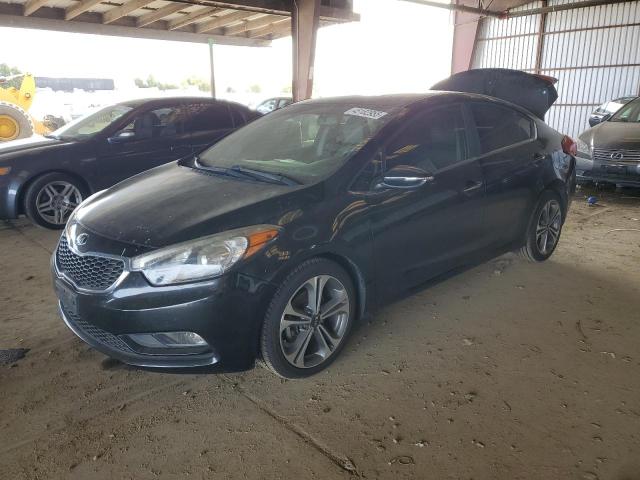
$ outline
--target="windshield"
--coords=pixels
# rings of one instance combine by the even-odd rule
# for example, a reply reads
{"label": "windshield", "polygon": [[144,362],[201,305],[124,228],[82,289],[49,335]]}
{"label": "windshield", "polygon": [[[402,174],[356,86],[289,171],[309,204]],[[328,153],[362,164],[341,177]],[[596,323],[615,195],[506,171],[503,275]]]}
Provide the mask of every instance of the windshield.
{"label": "windshield", "polygon": [[367,143],[380,128],[391,119],[396,108],[372,108],[341,104],[298,104],[276,111],[242,128],[204,152],[199,159],[199,164],[205,167],[229,169],[249,169],[284,176],[298,183],[308,184],[319,180],[334,172]]}
{"label": "windshield", "polygon": [[627,104],[611,117],[610,121],[615,122],[619,122],[640,123],[640,98],[638,98],[633,101]]}
{"label": "windshield", "polygon": [[53,132],[52,136],[57,138],[79,140],[88,138],[101,131],[116,120],[132,110],[134,108],[126,105],[119,104],[104,108],[91,114],[79,118],[69,123],[57,130]]}

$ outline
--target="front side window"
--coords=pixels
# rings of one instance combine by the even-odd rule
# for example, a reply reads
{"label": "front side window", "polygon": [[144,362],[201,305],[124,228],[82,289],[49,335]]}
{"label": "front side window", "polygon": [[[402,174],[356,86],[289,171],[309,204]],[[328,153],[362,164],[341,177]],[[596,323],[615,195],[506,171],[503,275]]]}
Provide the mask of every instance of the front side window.
{"label": "front side window", "polygon": [[98,133],[126,114],[133,110],[133,107],[126,105],[120,104],[104,108],[92,114],[80,118],[67,124],[54,132],[52,136],[64,139],[72,139],[79,140],[89,138]]}
{"label": "front side window", "polygon": [[395,108],[383,109],[337,104],[299,104],[275,112],[257,120],[228,136],[202,154],[198,162],[205,167],[231,168],[242,167],[287,176],[301,183],[311,183],[327,176],[335,171],[366,144],[384,124],[394,116]]}
{"label": "front side window", "polygon": [[410,166],[419,168],[427,172],[434,172],[468,159],[468,145],[467,134],[460,105],[453,105],[432,111],[417,118],[408,120],[408,126],[386,147],[385,168],[387,170],[396,166]]}
{"label": "front side window", "polygon": [[474,118],[480,144],[481,153],[485,154],[503,148],[511,146],[534,138],[535,134],[535,128],[531,119],[525,115],[511,108],[497,104],[476,102],[469,105]]}
{"label": "front side window", "polygon": [[173,106],[160,108],[142,113],[136,116],[133,120],[116,135],[121,135],[125,133],[131,134],[135,140],[146,140],[156,138],[170,138],[175,136],[181,132],[182,126],[183,112],[180,106]]}
{"label": "front side window", "polygon": [[613,115],[610,121],[617,122],[623,122],[636,123],[640,122],[640,98],[639,98],[623,106],[617,113]]}

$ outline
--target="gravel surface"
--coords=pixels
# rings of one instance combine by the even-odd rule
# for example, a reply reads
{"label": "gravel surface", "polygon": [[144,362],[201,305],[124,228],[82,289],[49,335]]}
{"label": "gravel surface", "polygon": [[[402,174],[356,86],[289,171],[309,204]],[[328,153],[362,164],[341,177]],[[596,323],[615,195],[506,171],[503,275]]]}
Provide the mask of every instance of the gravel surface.
{"label": "gravel surface", "polygon": [[339,360],[327,371],[305,381],[282,381],[260,367],[245,373],[180,375],[133,369],[101,356],[73,336],[58,317],[49,272],[49,257],[59,234],[30,226],[26,221],[0,224],[0,349],[29,348],[25,358],[0,368],[0,478],[15,479],[58,478],[81,479],[232,478],[255,479],[329,479],[355,476],[396,479],[589,479],[637,480],[640,474],[640,194],[632,192],[597,192],[598,205],[587,207],[585,197],[594,191],[578,191],[556,255],[544,264],[527,264],[511,253],[467,271],[390,306],[357,328]]}

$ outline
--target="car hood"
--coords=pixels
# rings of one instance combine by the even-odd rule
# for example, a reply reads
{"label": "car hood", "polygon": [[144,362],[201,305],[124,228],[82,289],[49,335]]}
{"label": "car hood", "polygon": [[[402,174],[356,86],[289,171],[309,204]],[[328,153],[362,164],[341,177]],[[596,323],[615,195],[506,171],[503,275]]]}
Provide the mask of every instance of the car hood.
{"label": "car hood", "polygon": [[97,234],[115,241],[144,248],[158,248],[239,227],[266,223],[277,224],[280,217],[310,195],[292,195],[301,190],[313,191],[313,187],[281,185],[240,180],[216,175],[174,162],[140,174],[94,196],[77,211],[75,220]]}
{"label": "car hood", "polygon": [[0,159],[4,159],[11,158],[18,154],[22,154],[31,151],[39,151],[45,149],[55,148],[75,142],[64,141],[51,138],[47,138],[39,136],[33,136],[29,138],[0,143]]}
{"label": "car hood", "polygon": [[597,148],[614,148],[635,150],[640,148],[640,123],[632,123],[607,121],[599,124],[581,134],[579,138],[592,147]]}

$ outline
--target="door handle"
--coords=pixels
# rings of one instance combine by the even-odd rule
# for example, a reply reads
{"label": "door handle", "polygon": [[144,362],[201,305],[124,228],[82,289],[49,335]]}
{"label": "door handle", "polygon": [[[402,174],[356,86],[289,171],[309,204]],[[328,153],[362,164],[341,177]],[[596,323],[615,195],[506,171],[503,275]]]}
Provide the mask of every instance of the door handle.
{"label": "door handle", "polygon": [[542,161],[546,158],[546,155],[539,153],[535,153],[533,156],[534,164],[539,165],[540,165]]}
{"label": "door handle", "polygon": [[473,181],[471,180],[467,182],[463,191],[465,194],[469,194],[474,192],[478,190],[483,186],[483,182],[479,181]]}

